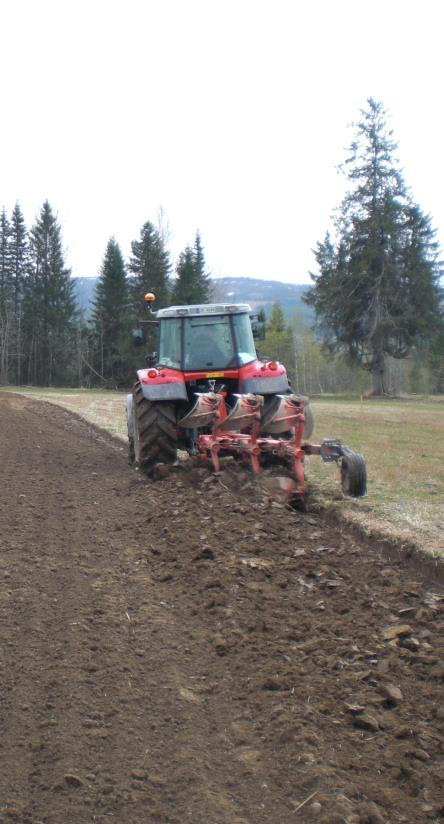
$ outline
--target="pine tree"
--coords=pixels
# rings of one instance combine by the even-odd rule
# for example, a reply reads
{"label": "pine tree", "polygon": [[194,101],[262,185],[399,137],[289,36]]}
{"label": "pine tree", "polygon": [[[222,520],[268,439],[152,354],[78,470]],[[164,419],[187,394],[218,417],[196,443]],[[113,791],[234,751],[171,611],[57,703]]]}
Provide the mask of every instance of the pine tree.
{"label": "pine tree", "polygon": [[3,207],[0,217],[0,301],[5,303],[8,299],[10,290],[10,236],[11,230],[9,222],[7,218],[5,209]]}
{"label": "pine tree", "polygon": [[10,225],[10,269],[11,289],[14,306],[14,313],[17,318],[20,303],[23,293],[23,289],[28,267],[28,251],[27,232],[24,220],[19,203],[17,202],[12,213]]}
{"label": "pine tree", "polygon": [[204,253],[199,232],[196,232],[195,242],[193,247],[188,246],[181,252],[176,269],[176,273],[177,277],[174,285],[173,296],[174,303],[178,305],[187,304],[196,304],[209,302],[211,281],[209,276],[205,271],[205,262]]}
{"label": "pine tree", "polygon": [[283,333],[285,330],[285,317],[280,303],[274,302],[272,306],[269,320],[267,324],[267,331],[274,333]]}
{"label": "pine tree", "polygon": [[30,232],[30,271],[25,285],[23,326],[25,331],[28,381],[40,385],[65,384],[71,380],[73,371],[73,355],[76,309],[69,269],[65,267],[60,227],[48,201],[44,202],[39,216]]}
{"label": "pine tree", "polygon": [[200,292],[197,293],[195,286],[195,276],[194,257],[192,248],[187,246],[180,254],[176,269],[176,273],[177,277],[174,285],[173,298],[173,302],[178,305],[200,303]]}
{"label": "pine tree", "polygon": [[0,384],[7,384],[9,381],[9,374],[12,322],[12,315],[10,299],[11,295],[10,268],[10,226],[6,214],[5,209],[3,209],[0,218]]}
{"label": "pine tree", "polygon": [[266,335],[264,344],[266,356],[279,361],[285,364],[290,380],[294,380],[294,363],[292,339],[292,335],[286,324],[285,318],[281,304],[275,301],[272,306],[269,319],[266,325]]}
{"label": "pine tree", "polygon": [[124,261],[119,245],[112,237],[107,245],[97,284],[92,321],[93,335],[95,343],[95,361],[97,370],[103,378],[117,385],[127,381],[129,370],[129,351],[130,329],[128,297],[128,284]]}
{"label": "pine tree", "polygon": [[210,298],[211,285],[211,281],[210,277],[206,271],[206,265],[203,246],[202,245],[199,229],[196,233],[194,245],[194,256],[196,276],[197,281],[200,285],[201,290],[203,297],[201,302],[208,302]]}
{"label": "pine tree", "polygon": [[168,253],[162,236],[149,221],[143,225],[140,234],[140,240],[136,240],[131,243],[132,254],[128,264],[128,269],[132,276],[130,282],[130,290],[134,311],[135,319],[142,317],[145,309],[143,297],[146,292],[154,292],[156,299],[156,306],[160,308],[167,306],[170,301],[170,290],[169,275],[171,267]]}
{"label": "pine tree", "polygon": [[356,139],[352,144],[343,169],[351,186],[341,205],[335,224],[337,241],[333,242],[328,234],[314,250],[319,273],[310,275],[315,285],[307,292],[306,302],[314,307],[325,343],[333,351],[346,351],[351,361],[371,372],[374,394],[387,393],[386,360],[388,355],[405,359],[416,339],[431,335],[439,319],[438,283],[441,267],[438,257],[439,250],[430,221],[411,200],[394,156],[396,146],[386,122],[386,114],[381,103],[370,98],[357,126]]}
{"label": "pine tree", "polygon": [[14,328],[14,344],[16,365],[15,370],[15,381],[18,386],[21,381],[22,335],[23,296],[25,283],[29,265],[29,256],[27,232],[20,206],[17,201],[12,213],[10,227],[10,266],[11,298],[13,306]]}

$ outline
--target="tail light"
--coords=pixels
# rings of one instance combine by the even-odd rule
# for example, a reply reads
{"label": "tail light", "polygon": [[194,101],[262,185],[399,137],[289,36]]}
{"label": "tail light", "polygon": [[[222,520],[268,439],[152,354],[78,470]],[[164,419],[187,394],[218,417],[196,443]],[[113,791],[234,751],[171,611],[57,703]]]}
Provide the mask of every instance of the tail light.
{"label": "tail light", "polygon": [[270,370],[274,371],[277,370],[277,362],[273,361],[269,361],[268,363],[267,361],[266,367]]}
{"label": "tail light", "polygon": [[147,376],[152,379],[156,378],[159,374],[158,370],[154,368],[150,368],[147,372]]}

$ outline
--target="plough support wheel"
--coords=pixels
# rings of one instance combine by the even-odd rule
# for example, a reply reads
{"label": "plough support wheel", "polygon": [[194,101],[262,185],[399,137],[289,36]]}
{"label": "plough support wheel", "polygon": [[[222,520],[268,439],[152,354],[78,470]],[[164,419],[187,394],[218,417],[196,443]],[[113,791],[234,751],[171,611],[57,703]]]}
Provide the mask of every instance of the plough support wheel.
{"label": "plough support wheel", "polygon": [[366,496],[367,489],[366,465],[362,455],[346,448],[343,448],[343,456],[341,462],[341,483],[342,489],[345,495],[358,498]]}

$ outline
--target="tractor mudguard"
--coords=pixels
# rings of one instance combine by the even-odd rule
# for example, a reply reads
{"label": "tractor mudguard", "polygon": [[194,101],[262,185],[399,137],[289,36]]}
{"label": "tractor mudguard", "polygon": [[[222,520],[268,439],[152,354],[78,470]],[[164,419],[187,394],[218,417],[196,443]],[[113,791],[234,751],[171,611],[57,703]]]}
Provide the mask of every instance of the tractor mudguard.
{"label": "tractor mudguard", "polygon": [[241,382],[240,393],[245,394],[258,394],[262,395],[275,394],[284,394],[289,392],[290,388],[286,374],[273,377],[247,378]]}
{"label": "tractor mudguard", "polygon": [[151,402],[156,401],[170,401],[183,400],[187,401],[188,399],[185,383],[175,382],[177,383],[153,383],[149,385],[142,383],[140,384],[143,395],[143,397]]}

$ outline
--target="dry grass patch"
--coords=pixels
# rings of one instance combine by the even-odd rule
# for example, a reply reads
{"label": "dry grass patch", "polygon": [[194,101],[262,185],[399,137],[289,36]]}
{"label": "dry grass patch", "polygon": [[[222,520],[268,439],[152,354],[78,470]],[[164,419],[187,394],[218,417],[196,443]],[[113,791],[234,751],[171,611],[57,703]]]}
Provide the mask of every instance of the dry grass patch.
{"label": "dry grass patch", "polygon": [[3,387],[4,391],[15,392],[29,396],[37,400],[42,400],[53,403],[76,413],[95,425],[126,441],[127,437],[127,432],[125,408],[125,393],[116,391],[100,390],[65,389],[39,388],[29,388]]}
{"label": "dry grass patch", "polygon": [[[444,527],[444,403],[425,401],[344,401],[330,399],[326,401],[316,399],[311,402],[316,418],[315,439],[331,436],[338,437],[349,446],[364,455],[367,464],[368,480],[368,496],[365,500],[341,500],[340,507],[349,519],[360,524],[368,533],[381,532],[418,545],[430,552],[444,555],[443,531]],[[309,476],[320,488],[324,498],[334,495],[337,490],[336,468],[310,459]]]}

